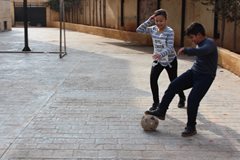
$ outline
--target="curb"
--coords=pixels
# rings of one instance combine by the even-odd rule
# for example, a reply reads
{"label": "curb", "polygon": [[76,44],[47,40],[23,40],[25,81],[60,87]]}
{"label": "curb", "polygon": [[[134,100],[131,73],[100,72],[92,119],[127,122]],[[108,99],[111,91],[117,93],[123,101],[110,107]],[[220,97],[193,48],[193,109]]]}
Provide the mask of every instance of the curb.
{"label": "curb", "polygon": [[222,48],[219,47],[218,49],[219,53],[218,64],[222,67],[230,71],[240,77],[240,55],[237,54],[226,49]]}

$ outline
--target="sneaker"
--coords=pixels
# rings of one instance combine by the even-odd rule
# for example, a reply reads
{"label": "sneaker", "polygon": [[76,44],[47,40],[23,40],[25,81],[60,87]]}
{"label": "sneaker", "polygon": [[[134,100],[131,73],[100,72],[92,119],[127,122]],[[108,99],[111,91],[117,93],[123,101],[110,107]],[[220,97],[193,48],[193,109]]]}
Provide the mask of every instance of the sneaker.
{"label": "sneaker", "polygon": [[189,137],[194,135],[197,134],[197,131],[195,127],[194,128],[190,127],[186,127],[184,131],[182,133],[182,137]]}
{"label": "sneaker", "polygon": [[178,108],[184,108],[185,106],[185,100],[184,99],[180,99],[178,104]]}
{"label": "sneaker", "polygon": [[145,111],[145,114],[150,115],[156,116],[157,118],[161,120],[165,120],[166,110],[163,110],[159,108],[157,108],[157,109],[152,111],[148,110],[150,111]]}
{"label": "sneaker", "polygon": [[157,109],[159,103],[153,103],[151,108],[149,108],[149,111],[152,111]]}

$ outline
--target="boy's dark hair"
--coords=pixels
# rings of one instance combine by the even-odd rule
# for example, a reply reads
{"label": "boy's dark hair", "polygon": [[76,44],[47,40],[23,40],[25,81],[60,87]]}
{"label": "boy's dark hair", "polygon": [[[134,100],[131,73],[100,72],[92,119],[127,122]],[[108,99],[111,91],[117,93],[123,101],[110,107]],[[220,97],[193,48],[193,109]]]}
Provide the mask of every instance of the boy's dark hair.
{"label": "boy's dark hair", "polygon": [[188,36],[193,35],[197,35],[199,33],[204,36],[205,36],[205,30],[203,25],[197,22],[194,22],[188,26],[186,30],[186,35]]}
{"label": "boy's dark hair", "polygon": [[154,14],[155,16],[159,16],[160,15],[166,18],[164,19],[167,19],[167,11],[163,9],[159,9],[155,11]]}

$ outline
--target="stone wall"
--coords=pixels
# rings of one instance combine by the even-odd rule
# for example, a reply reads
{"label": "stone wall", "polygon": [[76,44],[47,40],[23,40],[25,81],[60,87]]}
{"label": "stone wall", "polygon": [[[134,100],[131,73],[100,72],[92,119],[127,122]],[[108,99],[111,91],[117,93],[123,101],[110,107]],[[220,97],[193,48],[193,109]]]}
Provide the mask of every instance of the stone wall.
{"label": "stone wall", "polygon": [[219,47],[219,59],[218,64],[222,67],[226,69],[239,76],[240,78],[240,55],[237,54],[226,49],[222,48]]}
{"label": "stone wall", "polygon": [[12,26],[11,13],[11,1],[9,0],[1,0],[0,3],[0,31],[4,31],[11,30]]}

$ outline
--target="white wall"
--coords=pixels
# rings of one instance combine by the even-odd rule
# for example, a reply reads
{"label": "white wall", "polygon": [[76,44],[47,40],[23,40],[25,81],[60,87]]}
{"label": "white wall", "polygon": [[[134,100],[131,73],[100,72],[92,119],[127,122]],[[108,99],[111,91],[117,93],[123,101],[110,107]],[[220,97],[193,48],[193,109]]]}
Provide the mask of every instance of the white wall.
{"label": "white wall", "polygon": [[[9,0],[1,0],[0,3],[0,31],[9,30],[11,30],[12,25],[11,16],[11,1]],[[5,29],[4,25],[4,21],[5,22],[7,26],[6,27]]]}

